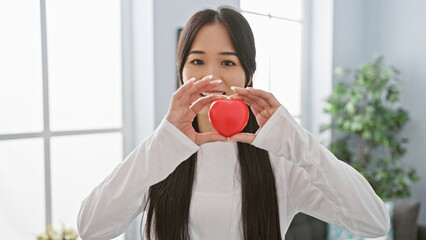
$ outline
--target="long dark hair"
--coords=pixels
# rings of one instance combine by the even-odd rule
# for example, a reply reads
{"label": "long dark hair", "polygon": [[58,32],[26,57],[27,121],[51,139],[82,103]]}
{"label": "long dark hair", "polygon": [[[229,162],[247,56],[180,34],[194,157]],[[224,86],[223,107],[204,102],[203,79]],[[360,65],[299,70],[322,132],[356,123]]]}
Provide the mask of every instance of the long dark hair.
{"label": "long dark hair", "polygon": [[[257,239],[281,239],[281,235],[275,177],[267,151],[255,147],[249,144],[238,142],[238,155],[241,173],[242,209],[241,216],[244,236],[244,240]],[[155,238],[161,240],[175,239],[184,240],[189,239],[188,219],[191,201],[194,176],[197,160],[197,152],[183,162],[164,180],[150,187],[147,204],[144,208],[149,204],[145,233],[148,239],[151,239],[151,226],[154,218]],[[246,75],[246,86],[252,86],[251,78],[256,70],[255,56],[256,54],[253,34],[247,20],[237,11],[228,7],[220,7],[217,11],[210,9],[201,10],[191,17],[180,36],[177,51],[177,65],[179,79],[182,83],[182,71],[191,46],[196,34],[204,25],[219,22],[223,23],[227,29]],[[254,115],[250,109],[249,121],[243,132],[255,133],[259,128]],[[194,129],[198,131],[197,117],[193,122]]]}

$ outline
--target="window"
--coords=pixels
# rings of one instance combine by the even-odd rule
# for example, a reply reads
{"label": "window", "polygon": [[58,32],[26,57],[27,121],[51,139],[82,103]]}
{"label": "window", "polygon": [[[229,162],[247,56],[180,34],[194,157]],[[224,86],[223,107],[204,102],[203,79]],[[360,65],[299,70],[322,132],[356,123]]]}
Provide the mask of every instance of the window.
{"label": "window", "polygon": [[[102,181],[123,158],[124,140],[123,98],[122,87],[121,12],[120,0],[81,0],[67,1],[63,0],[47,1],[21,0],[23,1],[0,1],[0,27],[2,34],[0,41],[0,211],[1,234],[3,239],[34,239],[36,235],[44,232],[46,224],[51,224],[58,229],[63,226],[76,228],[77,215],[82,201],[98,183]],[[122,235],[116,239],[123,239]]]}
{"label": "window", "polygon": [[301,107],[302,85],[302,50],[303,46],[302,31],[304,26],[302,6],[303,0],[268,0],[264,1],[248,0],[240,0],[241,10],[251,26],[255,38],[256,48],[256,55],[257,69],[253,79],[255,88],[262,89],[273,93],[276,98],[283,104],[296,119],[300,122],[302,111]]}

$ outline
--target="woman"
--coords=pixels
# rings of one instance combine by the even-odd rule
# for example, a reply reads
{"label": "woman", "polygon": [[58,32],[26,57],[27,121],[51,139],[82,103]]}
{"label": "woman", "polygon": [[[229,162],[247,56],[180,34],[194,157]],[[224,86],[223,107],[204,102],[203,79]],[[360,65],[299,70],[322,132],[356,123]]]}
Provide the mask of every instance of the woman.
{"label": "woman", "polygon": [[[207,9],[196,13],[188,22],[181,35],[178,46],[178,75],[183,84],[173,95],[168,113],[151,137],[144,140],[99,186],[83,201],[78,219],[78,228],[83,239],[110,239],[123,233],[134,218],[143,212],[144,235],[150,239],[283,239],[291,221],[297,212],[302,212],[347,229],[360,236],[372,237],[383,236],[388,232],[390,225],[388,212],[384,204],[364,178],[350,166],[339,160],[316,140],[311,134],[301,127],[271,93],[252,88],[252,78],[256,68],[254,39],[249,25],[242,15],[233,9],[222,7],[216,11]],[[235,99],[241,99],[249,106],[250,112],[249,122],[244,130],[228,139],[216,132],[209,122],[207,112],[212,101],[228,97]]]}

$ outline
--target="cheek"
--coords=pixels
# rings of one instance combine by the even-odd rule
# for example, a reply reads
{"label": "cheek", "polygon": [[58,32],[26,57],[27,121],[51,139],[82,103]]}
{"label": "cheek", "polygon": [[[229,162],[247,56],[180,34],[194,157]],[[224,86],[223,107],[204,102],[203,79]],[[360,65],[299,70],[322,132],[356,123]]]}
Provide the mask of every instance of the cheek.
{"label": "cheek", "polygon": [[189,65],[185,65],[182,70],[182,79],[185,84],[189,79],[190,79],[194,77],[198,80],[202,75],[203,74],[202,71],[200,71],[199,67],[198,69],[193,67]]}
{"label": "cheek", "polygon": [[232,86],[243,87],[245,86],[245,75],[244,71],[238,71],[234,72],[230,72],[225,78],[228,80],[226,81],[228,86]]}

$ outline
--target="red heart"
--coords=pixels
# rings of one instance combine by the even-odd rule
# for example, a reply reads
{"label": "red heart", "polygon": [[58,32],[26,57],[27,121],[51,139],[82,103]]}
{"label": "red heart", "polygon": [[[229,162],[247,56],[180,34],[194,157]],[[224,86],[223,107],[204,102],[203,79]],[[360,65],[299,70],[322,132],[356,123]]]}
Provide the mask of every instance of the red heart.
{"label": "red heart", "polygon": [[232,100],[218,100],[214,101],[211,105],[208,113],[210,122],[215,130],[222,135],[226,137],[230,137],[235,134],[241,132],[247,124],[249,116],[249,111],[247,105],[241,100],[236,99]]}

